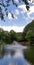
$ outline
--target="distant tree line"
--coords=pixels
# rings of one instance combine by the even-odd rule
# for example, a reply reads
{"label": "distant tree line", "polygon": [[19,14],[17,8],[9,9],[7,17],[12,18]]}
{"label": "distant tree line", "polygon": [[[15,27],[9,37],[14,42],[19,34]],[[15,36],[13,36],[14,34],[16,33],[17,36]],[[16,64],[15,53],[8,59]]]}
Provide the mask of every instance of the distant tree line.
{"label": "distant tree line", "polygon": [[34,45],[34,20],[25,27],[23,32],[16,32],[12,30],[9,31],[11,32],[5,31],[1,28],[0,29],[0,46],[3,42],[3,44],[7,43],[5,44],[12,44],[12,43],[14,40],[19,42],[28,41],[32,44],[33,43]]}
{"label": "distant tree line", "polygon": [[12,44],[12,43],[14,40],[20,42],[29,41],[30,43],[34,43],[34,32],[33,34],[32,30],[29,30],[25,36],[25,34],[21,32],[17,33],[15,31],[11,30],[10,32],[6,31],[4,31],[4,30],[0,28],[0,45],[5,44]]}
{"label": "distant tree line", "polygon": [[18,32],[20,33],[16,33],[15,31],[11,30],[10,32],[6,31],[4,31],[1,27],[0,30],[0,46],[3,42],[3,44],[7,43],[5,44],[11,44],[14,40],[19,41],[23,40],[22,39],[22,33]]}

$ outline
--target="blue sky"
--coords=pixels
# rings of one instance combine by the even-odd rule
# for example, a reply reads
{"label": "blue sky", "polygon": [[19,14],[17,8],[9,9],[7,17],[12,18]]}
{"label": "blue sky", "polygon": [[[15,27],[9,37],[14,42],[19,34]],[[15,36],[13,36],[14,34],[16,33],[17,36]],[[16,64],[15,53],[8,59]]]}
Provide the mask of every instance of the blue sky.
{"label": "blue sky", "polygon": [[[13,7],[13,4],[9,3],[11,4],[9,8],[8,6],[8,17],[5,16],[5,22],[0,19],[0,27],[4,29],[5,30],[11,31],[10,30],[12,29],[17,32],[22,32],[25,26],[29,23],[34,19],[34,3],[30,2],[29,1],[30,9],[28,12],[27,10],[24,3],[19,4],[18,0],[14,0],[17,2],[18,6],[17,9],[14,5]],[[14,15],[14,20],[11,16],[11,11]],[[5,15],[4,8],[3,10],[3,11]]]}

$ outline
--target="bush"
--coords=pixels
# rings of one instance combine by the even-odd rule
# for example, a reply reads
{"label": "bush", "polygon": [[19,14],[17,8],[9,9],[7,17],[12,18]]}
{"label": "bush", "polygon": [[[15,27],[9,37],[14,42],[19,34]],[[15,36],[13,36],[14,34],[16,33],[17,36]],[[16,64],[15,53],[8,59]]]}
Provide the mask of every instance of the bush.
{"label": "bush", "polygon": [[32,63],[32,65],[34,65],[34,46],[29,46],[25,53],[25,57],[28,61]]}

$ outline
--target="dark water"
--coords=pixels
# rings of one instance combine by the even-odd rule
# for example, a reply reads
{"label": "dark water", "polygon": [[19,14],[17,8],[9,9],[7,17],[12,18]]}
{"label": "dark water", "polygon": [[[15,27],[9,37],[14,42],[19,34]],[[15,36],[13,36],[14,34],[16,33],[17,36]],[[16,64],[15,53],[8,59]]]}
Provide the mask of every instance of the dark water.
{"label": "dark water", "polygon": [[22,46],[18,44],[14,45],[15,44],[11,45],[7,45],[3,48],[5,48],[4,56],[2,53],[3,57],[1,58],[0,59],[0,65],[31,65],[25,60],[24,56],[24,52],[23,54],[24,49],[26,49],[26,47],[24,46]]}

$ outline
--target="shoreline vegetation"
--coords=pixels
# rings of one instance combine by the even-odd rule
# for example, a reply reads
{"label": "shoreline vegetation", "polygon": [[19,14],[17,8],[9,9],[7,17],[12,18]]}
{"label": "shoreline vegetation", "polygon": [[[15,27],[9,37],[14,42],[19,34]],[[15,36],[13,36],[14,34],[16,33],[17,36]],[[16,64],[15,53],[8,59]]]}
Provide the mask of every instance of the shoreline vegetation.
{"label": "shoreline vegetation", "polygon": [[34,45],[30,46],[28,46],[28,48],[24,53],[25,59],[27,60],[32,64],[30,65],[34,65]]}
{"label": "shoreline vegetation", "polygon": [[[30,44],[31,46],[32,44],[34,45],[34,20],[25,27],[23,32],[16,32],[14,30],[10,30],[10,32],[3,30],[2,28],[0,28],[0,46],[1,44],[12,44],[12,43],[14,40],[18,42],[21,42],[22,44],[26,45],[26,44]],[[23,43],[22,43],[23,42]]]}
{"label": "shoreline vegetation", "polygon": [[[6,31],[4,31],[1,27],[0,30],[0,46],[2,46],[6,44],[12,44],[12,43],[14,40],[18,42],[20,43],[18,44],[27,45],[28,47],[29,48],[25,51],[25,55],[24,53],[26,59],[32,63],[32,65],[34,65],[34,19],[32,22],[25,27],[24,32],[20,32],[16,33],[15,31],[11,30],[10,32]],[[0,51],[1,49],[0,53],[2,53],[1,50],[2,52],[2,47],[0,47],[1,48]]]}

